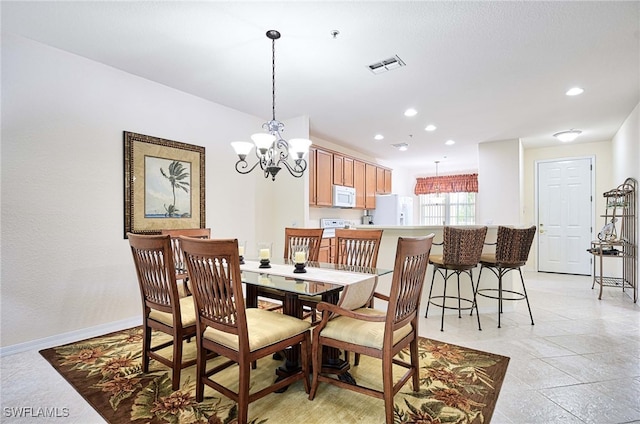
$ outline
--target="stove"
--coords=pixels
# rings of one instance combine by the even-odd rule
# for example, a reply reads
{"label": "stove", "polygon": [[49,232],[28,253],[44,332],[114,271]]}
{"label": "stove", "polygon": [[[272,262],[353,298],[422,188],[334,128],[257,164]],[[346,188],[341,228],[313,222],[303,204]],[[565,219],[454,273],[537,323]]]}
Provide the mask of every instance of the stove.
{"label": "stove", "polygon": [[324,219],[320,219],[320,227],[324,229],[323,238],[331,238],[335,237],[335,228],[345,228],[347,222],[343,219],[326,219],[322,218]]}

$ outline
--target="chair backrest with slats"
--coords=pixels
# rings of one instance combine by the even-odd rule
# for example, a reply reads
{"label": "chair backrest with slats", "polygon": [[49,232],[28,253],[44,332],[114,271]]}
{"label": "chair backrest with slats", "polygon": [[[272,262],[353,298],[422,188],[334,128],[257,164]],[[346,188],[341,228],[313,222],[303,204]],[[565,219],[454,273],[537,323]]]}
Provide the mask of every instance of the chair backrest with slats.
{"label": "chair backrest with slats", "polygon": [[308,246],[308,261],[318,262],[318,260],[323,233],[324,229],[320,228],[285,228],[285,236],[284,259],[292,259],[293,249],[294,246]]}
{"label": "chair backrest with slats", "polygon": [[522,266],[526,263],[536,231],[536,226],[532,226],[528,228],[515,228],[500,226],[498,228],[496,248],[496,262],[500,264]]}
{"label": "chair backrest with slats", "polygon": [[443,263],[446,265],[452,265],[465,267],[470,266],[474,266],[478,264],[481,256],[487,231],[487,226],[465,228],[459,227],[445,226],[443,230]]}
{"label": "chair backrest with slats", "polygon": [[373,268],[377,267],[377,261],[383,229],[335,229],[336,249],[334,263],[351,266]]}
{"label": "chair backrest with slats", "polygon": [[198,319],[197,324],[199,333],[203,332],[206,326],[239,336],[238,343],[248,349],[248,340],[246,319],[239,260],[238,243],[237,239],[198,239],[181,236],[182,247],[191,281]]}
{"label": "chair backrest with slats", "polygon": [[179,297],[177,289],[175,269],[169,236],[155,235],[142,235],[129,233],[127,234],[135,266],[145,313],[148,313],[149,308],[175,315],[173,320],[180,319],[180,308]]}
{"label": "chair backrest with slats", "polygon": [[206,239],[210,238],[211,230],[210,228],[191,228],[189,229],[166,229],[161,231],[161,235],[169,235],[171,238],[171,242],[174,258],[174,262],[176,266],[176,272],[179,274],[186,274],[186,265],[185,265],[179,237],[183,236]]}
{"label": "chair backrest with slats", "polygon": [[[425,237],[407,238],[399,237],[397,245],[393,276],[390,292],[387,313],[387,323],[385,331],[391,333],[416,318],[419,308],[419,304],[423,287],[434,233]],[[389,339],[393,340],[393,335],[389,333]]]}

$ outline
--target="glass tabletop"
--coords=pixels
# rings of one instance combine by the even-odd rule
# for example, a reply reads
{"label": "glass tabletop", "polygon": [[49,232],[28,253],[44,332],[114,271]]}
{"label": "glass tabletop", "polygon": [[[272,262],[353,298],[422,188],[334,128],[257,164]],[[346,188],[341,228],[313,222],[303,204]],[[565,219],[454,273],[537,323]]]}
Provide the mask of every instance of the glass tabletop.
{"label": "glass tabletop", "polygon": [[[242,278],[244,283],[267,288],[271,288],[287,292],[313,296],[314,295],[320,295],[343,290],[346,284],[337,284],[326,281],[320,281],[312,275],[312,272],[295,274],[285,276],[281,275],[274,275],[275,271],[269,268],[257,269],[253,268],[248,270],[246,267],[242,271]],[[392,270],[377,268],[350,266],[331,263],[315,262],[307,262],[306,268],[315,268],[329,272],[333,271],[364,274],[369,274],[372,279],[378,276],[390,273]],[[275,265],[290,265],[293,272],[294,267],[294,262],[290,260],[282,258],[277,258],[270,262]],[[247,260],[247,262],[258,262],[254,260]]]}

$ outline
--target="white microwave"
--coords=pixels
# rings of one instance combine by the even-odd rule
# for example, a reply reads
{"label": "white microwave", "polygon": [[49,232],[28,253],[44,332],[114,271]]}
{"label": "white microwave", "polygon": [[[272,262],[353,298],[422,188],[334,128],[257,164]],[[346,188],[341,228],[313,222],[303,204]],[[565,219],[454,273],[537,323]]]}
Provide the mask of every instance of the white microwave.
{"label": "white microwave", "polygon": [[356,199],[356,195],[355,188],[337,185],[333,185],[333,207],[351,208],[355,207]]}

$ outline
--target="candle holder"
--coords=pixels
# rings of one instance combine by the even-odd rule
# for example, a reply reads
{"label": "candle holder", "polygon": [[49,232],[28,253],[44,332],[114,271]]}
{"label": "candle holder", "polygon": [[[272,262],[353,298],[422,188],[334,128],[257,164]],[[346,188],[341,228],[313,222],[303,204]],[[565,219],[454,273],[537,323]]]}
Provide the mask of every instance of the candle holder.
{"label": "candle holder", "polygon": [[259,268],[271,268],[270,261],[271,260],[267,258],[265,259],[260,259],[260,263]]}
{"label": "candle holder", "polygon": [[290,256],[293,262],[295,267],[293,273],[305,273],[307,272],[305,268],[308,257],[308,245],[292,245],[290,249],[291,253]]}
{"label": "candle holder", "polygon": [[268,242],[262,242],[258,244],[258,253],[260,263],[259,268],[271,268],[270,261],[271,254],[272,250],[272,243]]}
{"label": "candle holder", "polygon": [[306,264],[304,263],[295,263],[294,273],[305,273],[307,272],[305,268]]}

